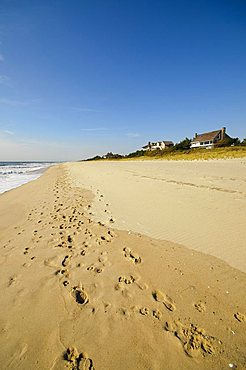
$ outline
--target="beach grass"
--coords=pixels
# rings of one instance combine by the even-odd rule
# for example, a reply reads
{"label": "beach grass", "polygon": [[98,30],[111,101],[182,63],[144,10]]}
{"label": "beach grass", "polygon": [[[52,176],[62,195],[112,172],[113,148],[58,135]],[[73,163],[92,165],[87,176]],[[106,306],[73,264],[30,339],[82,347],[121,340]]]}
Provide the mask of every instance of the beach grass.
{"label": "beach grass", "polygon": [[[147,152],[143,155],[139,156],[126,157],[117,159],[113,159],[115,160],[127,161],[136,160],[196,160],[210,160],[225,159],[246,158],[246,146],[236,146],[234,147],[226,147],[210,149],[193,149],[180,151],[176,150],[151,151]],[[105,160],[112,160],[112,159],[102,159]]]}

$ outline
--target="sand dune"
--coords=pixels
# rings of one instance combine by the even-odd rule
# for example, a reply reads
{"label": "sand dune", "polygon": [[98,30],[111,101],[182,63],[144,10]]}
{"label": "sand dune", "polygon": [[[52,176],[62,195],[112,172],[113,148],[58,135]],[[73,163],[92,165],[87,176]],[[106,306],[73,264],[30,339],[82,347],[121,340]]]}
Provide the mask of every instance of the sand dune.
{"label": "sand dune", "polygon": [[[246,363],[245,352],[245,291],[246,275],[220,259],[195,251],[174,243],[155,239],[141,234],[113,228],[115,215],[105,211],[110,227],[105,224],[99,213],[92,216],[96,209],[107,209],[107,194],[100,191],[94,194],[80,186],[88,174],[90,182],[93,170],[87,164],[66,164],[49,169],[40,179],[0,196],[1,231],[0,236],[1,255],[0,259],[1,273],[0,281],[2,296],[0,303],[0,361],[2,369],[94,369],[98,370],[133,369],[209,369],[244,368]],[[105,178],[98,171],[102,185],[112,170],[105,167]],[[121,182],[121,190],[130,190],[130,182]],[[146,194],[146,202],[151,209],[148,200],[150,194]],[[122,177],[114,179],[116,186]],[[93,221],[92,217],[100,217],[99,221]],[[155,203],[154,193],[152,199]]]}

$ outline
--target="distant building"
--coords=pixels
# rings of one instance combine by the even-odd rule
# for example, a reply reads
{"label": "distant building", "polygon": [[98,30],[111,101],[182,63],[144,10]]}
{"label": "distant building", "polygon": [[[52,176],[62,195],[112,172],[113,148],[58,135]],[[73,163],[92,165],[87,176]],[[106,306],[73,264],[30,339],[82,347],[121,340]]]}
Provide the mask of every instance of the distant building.
{"label": "distant building", "polygon": [[195,135],[191,142],[190,148],[203,148],[210,149],[214,147],[216,143],[218,143],[226,138],[230,138],[226,133],[226,129],[227,128],[223,127],[219,130],[218,130],[201,134],[194,133],[196,134]]}
{"label": "distant building", "polygon": [[157,142],[147,142],[149,143],[141,148],[144,150],[163,150],[170,147],[174,146],[174,143],[171,141],[161,141]]}

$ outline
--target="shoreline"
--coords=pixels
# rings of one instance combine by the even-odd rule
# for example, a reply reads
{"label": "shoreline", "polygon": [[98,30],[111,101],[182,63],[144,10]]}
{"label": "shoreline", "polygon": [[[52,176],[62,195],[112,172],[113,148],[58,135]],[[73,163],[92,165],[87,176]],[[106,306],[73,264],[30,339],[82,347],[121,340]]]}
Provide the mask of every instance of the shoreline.
{"label": "shoreline", "polygon": [[[17,185],[9,189],[5,190],[1,192],[0,191],[0,196],[5,193],[20,187],[31,182],[36,180],[44,174],[49,168],[55,166],[51,164],[50,166],[41,168],[41,169],[34,170],[29,172],[24,175],[29,176],[31,176],[36,175],[37,177],[31,179],[24,182],[25,183],[20,183]],[[34,162],[29,162],[32,163],[36,163]],[[15,162],[13,163],[17,163],[19,162]],[[24,162],[20,162],[18,163],[22,163]],[[14,162],[9,162],[12,163]],[[20,176],[22,175],[21,173]],[[24,163],[26,163],[25,161]],[[38,161],[37,163],[39,163]]]}
{"label": "shoreline", "polygon": [[37,180],[3,194],[0,198],[1,233],[0,240],[1,252],[0,263],[2,272],[0,281],[3,297],[0,313],[1,342],[0,361],[3,366],[10,369],[74,369],[77,363],[86,363],[98,370],[162,368],[175,369],[224,369],[231,363],[241,369],[245,364],[244,352],[245,336],[245,308],[246,300],[243,294],[246,278],[246,274],[231,267],[221,260],[170,242],[162,241],[137,233],[119,230],[92,219],[92,205],[106,196],[100,192],[96,195],[74,183],[74,176],[68,172],[76,164],[69,164],[51,167]]}

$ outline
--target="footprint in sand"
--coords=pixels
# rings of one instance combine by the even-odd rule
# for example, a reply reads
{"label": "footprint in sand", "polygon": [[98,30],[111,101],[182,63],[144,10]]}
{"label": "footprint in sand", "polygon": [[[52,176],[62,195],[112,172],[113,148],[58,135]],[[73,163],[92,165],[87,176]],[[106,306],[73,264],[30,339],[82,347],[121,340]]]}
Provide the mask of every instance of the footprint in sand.
{"label": "footprint in sand", "polygon": [[89,302],[89,298],[87,292],[86,294],[85,290],[80,287],[74,287],[72,290],[72,295],[75,299],[78,304],[83,305],[87,304]]}
{"label": "footprint in sand", "polygon": [[117,236],[113,230],[108,230],[108,235],[112,238],[116,237]]}
{"label": "footprint in sand", "polygon": [[69,234],[67,239],[68,243],[72,243],[72,241],[73,241],[71,236]]}
{"label": "footprint in sand", "polygon": [[234,317],[240,322],[245,322],[246,320],[246,315],[243,314],[239,312],[238,312],[234,314]]}
{"label": "footprint in sand", "polygon": [[95,265],[91,264],[93,265],[91,265],[87,267],[87,271],[93,271],[95,269]]}
{"label": "footprint in sand", "polygon": [[154,298],[157,302],[163,303],[168,310],[173,311],[176,309],[174,303],[170,297],[158,290],[155,290],[152,294]]}
{"label": "footprint in sand", "polygon": [[158,309],[154,309],[156,310],[153,310],[152,314],[154,315],[152,316],[159,320],[161,319],[162,315],[161,311],[158,310]]}
{"label": "footprint in sand", "polygon": [[105,255],[102,255],[98,257],[98,261],[102,263],[106,263],[108,259],[109,258]]}
{"label": "footprint in sand", "polygon": [[148,316],[150,312],[150,311],[148,307],[142,307],[142,309],[141,307],[139,311],[141,315]]}
{"label": "footprint in sand", "polygon": [[99,245],[103,244],[105,242],[109,243],[111,242],[111,238],[107,235],[106,236],[102,235],[101,237],[96,239],[96,243]]}
{"label": "footprint in sand", "polygon": [[127,277],[123,276],[121,276],[118,278],[118,282],[115,286],[115,290],[118,291],[120,291],[125,294],[126,294],[127,291],[124,285],[130,285],[134,283],[136,279],[134,278],[136,277],[131,276]]}
{"label": "footprint in sand", "polygon": [[110,310],[112,305],[110,304],[112,303],[104,302],[103,301],[104,309],[105,314],[106,313]]}
{"label": "footprint in sand", "polygon": [[199,301],[199,302],[194,304],[195,309],[200,312],[202,312],[206,311],[206,307],[205,302]]}
{"label": "footprint in sand", "polygon": [[140,264],[142,261],[140,256],[139,256],[135,253],[130,250],[130,248],[126,247],[123,249],[125,257],[127,258],[135,264]]}
{"label": "footprint in sand", "polygon": [[117,313],[118,313],[127,318],[130,318],[131,314],[130,310],[124,307],[122,307],[118,309]]}
{"label": "footprint in sand", "polygon": [[134,276],[131,275],[129,278],[122,276],[118,277],[120,278],[118,279],[119,283],[124,283],[128,285],[134,283],[136,279],[135,280]]}
{"label": "footprint in sand", "polygon": [[95,269],[95,272],[98,273],[102,273],[103,271],[103,269],[99,267]]}
{"label": "footprint in sand", "polygon": [[187,355],[191,357],[197,357],[200,353],[207,354],[211,355],[215,353],[214,344],[216,339],[210,336],[205,333],[204,329],[200,328],[196,325],[192,324],[192,323],[186,326],[179,321],[174,321],[172,322],[166,322],[165,329],[166,330],[172,333],[180,340]]}
{"label": "footprint in sand", "polygon": [[85,248],[89,248],[92,247],[92,244],[88,243],[88,241],[83,241],[83,243],[82,243]]}
{"label": "footprint in sand", "polygon": [[9,278],[8,287],[9,285],[9,287],[14,284],[16,283],[18,276],[16,275],[12,276]]}
{"label": "footprint in sand", "polygon": [[65,359],[68,363],[69,362],[71,370],[95,370],[92,359],[91,360],[86,352],[79,353],[77,349],[74,347],[70,348],[68,348],[64,355],[64,361]]}
{"label": "footprint in sand", "polygon": [[64,266],[65,267],[69,265],[71,256],[67,255],[66,255],[63,260],[62,262],[62,266]]}
{"label": "footprint in sand", "polygon": [[98,267],[92,264],[93,265],[91,265],[87,267],[87,271],[93,271],[97,273],[98,273],[98,274],[103,272],[103,269],[100,267]]}
{"label": "footprint in sand", "polygon": [[69,270],[65,269],[58,269],[60,270],[56,271],[57,272],[54,274],[59,275],[66,277],[69,277]]}

